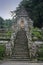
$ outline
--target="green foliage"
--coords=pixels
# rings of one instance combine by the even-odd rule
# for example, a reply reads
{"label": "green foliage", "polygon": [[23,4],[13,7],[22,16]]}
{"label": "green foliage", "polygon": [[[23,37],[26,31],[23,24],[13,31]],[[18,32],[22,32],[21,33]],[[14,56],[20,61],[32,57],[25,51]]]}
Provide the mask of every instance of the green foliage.
{"label": "green foliage", "polygon": [[39,53],[39,57],[43,57],[43,48],[38,49],[40,50]]}
{"label": "green foliage", "polygon": [[1,16],[0,18],[0,28],[4,28],[5,27],[4,24],[5,21],[4,20]]}
{"label": "green foliage", "polygon": [[2,34],[0,31],[0,37],[6,37],[6,38],[10,37],[12,32],[11,29],[12,24],[12,20],[8,19],[4,20],[1,16],[0,19],[0,29],[3,29],[4,27],[4,34],[2,30]]}
{"label": "green foliage", "polygon": [[40,46],[38,54],[38,60],[39,60],[43,61],[43,45],[40,45]]}
{"label": "green foliage", "polygon": [[0,60],[3,59],[3,58],[5,54],[5,46],[4,45],[0,45]]}
{"label": "green foliage", "polygon": [[12,25],[12,20],[8,19],[6,19],[5,22],[5,26],[6,28],[10,28]]}
{"label": "green foliage", "polygon": [[36,59],[40,60],[38,61],[43,61],[43,57],[40,57]]}
{"label": "green foliage", "polygon": [[10,29],[12,25],[12,20],[8,19],[4,20],[1,16],[0,19],[0,28],[5,28],[6,30],[6,28]]}
{"label": "green foliage", "polygon": [[33,25],[35,26],[33,27],[37,27],[41,28],[43,25],[43,1],[41,0],[22,0],[21,3],[20,3],[18,8],[17,9],[18,12],[22,5],[23,6],[24,6],[26,10],[27,11],[30,18],[34,21]]}
{"label": "green foliage", "polygon": [[12,32],[12,30],[11,32],[10,30],[6,32],[6,35],[11,36]]}
{"label": "green foliage", "polygon": [[43,40],[42,38],[43,36],[42,35],[42,31],[41,30],[37,28],[33,28],[32,35],[32,36],[37,38],[37,40]]}

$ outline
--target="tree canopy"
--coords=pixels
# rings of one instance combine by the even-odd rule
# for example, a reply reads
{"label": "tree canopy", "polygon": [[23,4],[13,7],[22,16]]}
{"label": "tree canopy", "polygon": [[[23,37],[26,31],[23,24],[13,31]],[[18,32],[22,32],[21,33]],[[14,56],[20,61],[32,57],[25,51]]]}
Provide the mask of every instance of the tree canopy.
{"label": "tree canopy", "polygon": [[39,27],[40,29],[43,25],[43,0],[22,0],[19,5],[17,9],[15,10],[17,11],[22,7],[20,6],[24,6],[26,10],[27,11],[29,16],[34,22],[33,23],[34,27]]}
{"label": "tree canopy", "polygon": [[12,24],[12,20],[8,19],[4,20],[1,16],[0,18],[0,28],[11,28]]}
{"label": "tree canopy", "polygon": [[4,28],[4,20],[1,16],[0,19],[0,28]]}

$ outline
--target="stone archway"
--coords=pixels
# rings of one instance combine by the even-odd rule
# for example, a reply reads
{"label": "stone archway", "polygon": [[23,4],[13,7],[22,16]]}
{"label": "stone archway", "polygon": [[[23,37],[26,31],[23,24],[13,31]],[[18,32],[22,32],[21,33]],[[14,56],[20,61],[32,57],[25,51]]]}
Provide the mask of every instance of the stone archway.
{"label": "stone archway", "polygon": [[[23,38],[25,38],[25,36],[28,42],[27,42],[26,46],[25,46],[25,44],[24,45],[25,47],[27,46],[27,48],[29,49],[31,45],[32,42],[32,40],[31,40],[31,29],[32,29],[32,25],[33,23],[32,20],[28,17],[28,15],[24,7],[21,7],[20,11],[17,11],[18,14],[17,15],[15,20],[13,31],[16,31],[14,32],[15,34],[13,35],[13,43],[12,44],[14,43],[15,49],[14,51],[15,51],[14,57],[13,58],[18,56],[16,56],[16,52],[18,49],[16,48],[16,44],[18,44],[18,47],[20,43],[21,43],[21,45],[20,45],[21,47],[19,48],[21,51],[22,43],[24,43],[23,41],[24,41],[24,39]],[[14,39],[16,40],[15,43],[14,43]],[[29,50],[28,53],[26,52],[28,54],[29,53]],[[21,41],[23,42],[21,43]],[[23,38],[22,38],[23,35]],[[19,39],[22,39],[22,40]],[[25,40],[26,43],[26,40]],[[22,58],[23,56],[22,57],[20,56]],[[24,32],[24,31],[26,31]],[[24,35],[24,34],[26,34]],[[18,43],[18,42],[20,42]],[[23,41],[22,41],[23,40]],[[24,48],[24,47],[23,48]],[[16,51],[15,50],[16,50]],[[22,54],[22,53],[21,53]],[[26,57],[27,57],[27,56]]]}

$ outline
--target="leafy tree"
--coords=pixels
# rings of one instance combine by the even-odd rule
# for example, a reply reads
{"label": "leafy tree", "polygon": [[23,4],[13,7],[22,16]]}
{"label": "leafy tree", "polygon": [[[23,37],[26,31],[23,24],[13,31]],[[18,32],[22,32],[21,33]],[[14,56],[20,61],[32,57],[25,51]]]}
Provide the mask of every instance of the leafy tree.
{"label": "leafy tree", "polygon": [[34,22],[34,24],[33,22],[34,27],[39,27],[40,29],[43,25],[43,0],[22,0],[18,7],[16,11],[17,11],[22,7],[20,6],[24,6],[26,10],[27,11],[29,16]]}
{"label": "leafy tree", "polygon": [[6,28],[10,28],[12,24],[12,20],[8,19],[6,19],[5,22],[5,26]]}
{"label": "leafy tree", "polygon": [[1,16],[0,19],[0,28],[4,28],[4,20]]}

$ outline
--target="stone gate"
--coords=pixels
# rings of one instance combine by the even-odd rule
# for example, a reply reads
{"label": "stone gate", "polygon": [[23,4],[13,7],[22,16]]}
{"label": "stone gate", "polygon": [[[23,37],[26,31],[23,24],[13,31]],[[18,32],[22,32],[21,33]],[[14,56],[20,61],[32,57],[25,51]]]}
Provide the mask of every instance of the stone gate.
{"label": "stone gate", "polygon": [[[18,56],[23,59],[23,57],[24,57],[25,60],[25,58],[24,55],[27,55],[27,54],[25,54],[25,52],[24,51],[25,51],[26,49],[29,49],[31,46],[32,44],[31,32],[32,32],[33,21],[29,18],[27,11],[25,10],[25,8],[22,6],[17,12],[15,10],[16,16],[15,16],[15,20],[12,26],[13,33],[11,37],[11,42],[12,42],[12,45],[14,49],[13,49],[13,52],[14,54],[13,54],[13,58],[18,58]],[[20,52],[21,50],[19,51],[19,49],[22,49],[23,52],[21,53],[21,55],[20,55]],[[26,41],[26,39],[29,41],[24,43],[24,41]],[[16,56],[17,52],[19,52],[18,54],[18,56]],[[15,46],[19,46],[19,48]],[[28,50],[26,53],[30,51]],[[24,48],[24,45],[26,48]],[[16,52],[15,52],[15,49],[16,49]],[[23,55],[23,52],[24,52],[24,55]],[[22,47],[20,48],[21,45]],[[25,40],[23,40],[24,38]],[[22,40],[22,41],[20,41],[20,40]],[[16,42],[15,42],[16,39]],[[21,43],[21,42],[23,42]],[[18,44],[16,45],[16,44]],[[27,45],[27,47],[26,46]],[[21,38],[21,39],[20,38]],[[26,38],[26,39],[25,38]],[[19,41],[18,40],[19,40]],[[19,42],[19,43],[18,42]],[[22,46],[23,45],[23,46]],[[23,49],[22,49],[23,48]],[[24,50],[25,49],[25,50]],[[23,50],[24,50],[24,51]],[[28,54],[29,54],[29,53]],[[23,55],[23,56],[22,55]]]}

